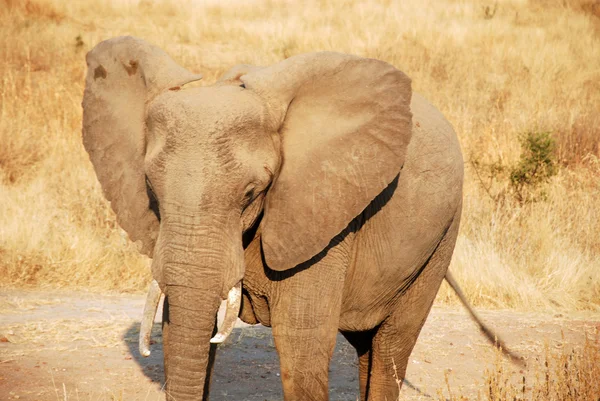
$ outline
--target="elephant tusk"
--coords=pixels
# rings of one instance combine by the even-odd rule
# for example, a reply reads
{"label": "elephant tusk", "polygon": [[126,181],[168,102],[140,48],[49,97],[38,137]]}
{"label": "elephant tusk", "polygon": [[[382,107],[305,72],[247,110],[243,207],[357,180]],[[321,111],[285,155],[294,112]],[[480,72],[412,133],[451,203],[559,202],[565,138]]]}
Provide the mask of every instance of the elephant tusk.
{"label": "elephant tusk", "polygon": [[147,357],[151,354],[150,347],[150,341],[151,333],[155,317],[162,292],[156,280],[153,280],[150,285],[147,296],[142,319],[140,326],[139,341],[139,352],[143,357]]}
{"label": "elephant tusk", "polygon": [[225,316],[221,325],[217,333],[209,342],[217,344],[224,342],[231,333],[238,317],[241,305],[241,298],[242,286],[241,281],[230,289],[228,294],[226,308]]}

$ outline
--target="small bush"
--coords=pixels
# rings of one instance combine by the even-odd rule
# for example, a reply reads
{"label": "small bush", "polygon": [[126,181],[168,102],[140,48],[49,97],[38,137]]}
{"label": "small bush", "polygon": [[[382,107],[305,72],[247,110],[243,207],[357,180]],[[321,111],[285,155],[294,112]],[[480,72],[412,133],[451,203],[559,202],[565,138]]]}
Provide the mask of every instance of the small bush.
{"label": "small bush", "polygon": [[506,167],[500,160],[490,163],[481,162],[478,158],[471,157],[471,163],[483,188],[495,202],[503,202],[508,197],[516,201],[520,204],[538,201],[546,198],[543,186],[559,171],[556,159],[556,142],[550,132],[528,132],[522,136],[520,141],[522,150],[518,163]]}
{"label": "small bush", "polygon": [[519,161],[516,165],[509,169],[509,176],[511,188],[516,199],[521,203],[527,201],[536,200],[540,193],[539,189],[542,184],[547,183],[552,176],[556,175],[555,141],[549,132],[529,132],[521,138],[522,153]]}

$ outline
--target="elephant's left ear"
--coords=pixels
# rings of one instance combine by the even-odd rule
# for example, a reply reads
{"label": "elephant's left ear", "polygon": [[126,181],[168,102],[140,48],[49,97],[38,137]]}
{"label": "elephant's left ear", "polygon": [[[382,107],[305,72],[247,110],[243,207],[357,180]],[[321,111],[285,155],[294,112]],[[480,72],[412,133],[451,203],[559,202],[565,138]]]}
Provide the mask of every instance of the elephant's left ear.
{"label": "elephant's left ear", "polygon": [[278,176],[267,195],[261,229],[263,250],[267,264],[272,270],[286,270],[310,259],[321,251],[383,190],[391,183],[401,170],[411,136],[412,116],[410,109],[411,95],[411,81],[405,74],[385,62],[341,54],[324,52],[295,56],[275,65],[240,77],[247,87],[254,90],[264,97],[280,129],[283,163]]}

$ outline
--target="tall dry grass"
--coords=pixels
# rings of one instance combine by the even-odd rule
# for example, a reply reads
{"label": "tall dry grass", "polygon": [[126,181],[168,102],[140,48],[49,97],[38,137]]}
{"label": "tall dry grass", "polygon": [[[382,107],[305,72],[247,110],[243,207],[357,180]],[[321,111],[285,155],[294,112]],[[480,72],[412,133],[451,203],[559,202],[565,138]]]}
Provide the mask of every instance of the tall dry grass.
{"label": "tall dry grass", "polygon": [[[500,350],[496,350],[494,364],[484,370],[484,385],[475,397],[462,394],[461,389],[453,392],[451,380],[448,375],[445,376],[447,388],[437,390],[438,401],[467,401],[471,400],[484,401],[579,401],[587,400],[592,401],[600,399],[600,339],[598,331],[594,334],[586,335],[584,342],[576,347],[565,347],[563,343],[559,350],[546,344],[543,354],[528,363],[528,370],[516,372],[513,366],[508,365]],[[401,396],[398,401],[403,401]]]}
{"label": "tall dry grass", "polygon": [[[181,64],[204,75],[206,85],[235,63],[266,65],[298,53],[321,50],[347,52],[388,61],[412,76],[414,88],[426,96],[445,113],[459,134],[467,163],[463,223],[452,268],[474,305],[520,308],[600,309],[600,68],[600,18],[595,0],[545,1],[509,1],[444,0],[434,2],[385,0],[281,2],[272,0],[239,1],[109,0],[0,0],[0,271],[3,286],[89,286],[101,289],[137,290],[144,287],[149,277],[147,262],[130,247],[102,195],[80,140],[81,106],[86,52],[102,39],[127,34],[139,36],[167,50]],[[550,131],[556,141],[559,172],[543,189],[545,197],[537,202],[521,203],[507,196],[502,202],[490,195],[489,179],[497,188],[507,184],[473,169],[474,161],[508,166],[519,161],[522,132]],[[438,299],[443,303],[454,300],[445,286]]]}

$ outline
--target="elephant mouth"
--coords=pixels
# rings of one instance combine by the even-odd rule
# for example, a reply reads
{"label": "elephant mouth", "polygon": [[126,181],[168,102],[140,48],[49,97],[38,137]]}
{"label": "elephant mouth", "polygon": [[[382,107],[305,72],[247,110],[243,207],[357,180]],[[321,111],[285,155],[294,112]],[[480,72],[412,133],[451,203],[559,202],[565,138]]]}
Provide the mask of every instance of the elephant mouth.
{"label": "elephant mouth", "polygon": [[[147,357],[151,354],[150,347],[150,342],[151,332],[160,299],[163,294],[156,280],[153,280],[150,284],[144,308],[142,319],[140,326],[139,341],[139,352],[143,357]],[[240,281],[228,291],[225,316],[216,334],[210,339],[210,343],[218,344],[224,342],[231,333],[234,327],[240,311],[242,294],[242,282]]]}

